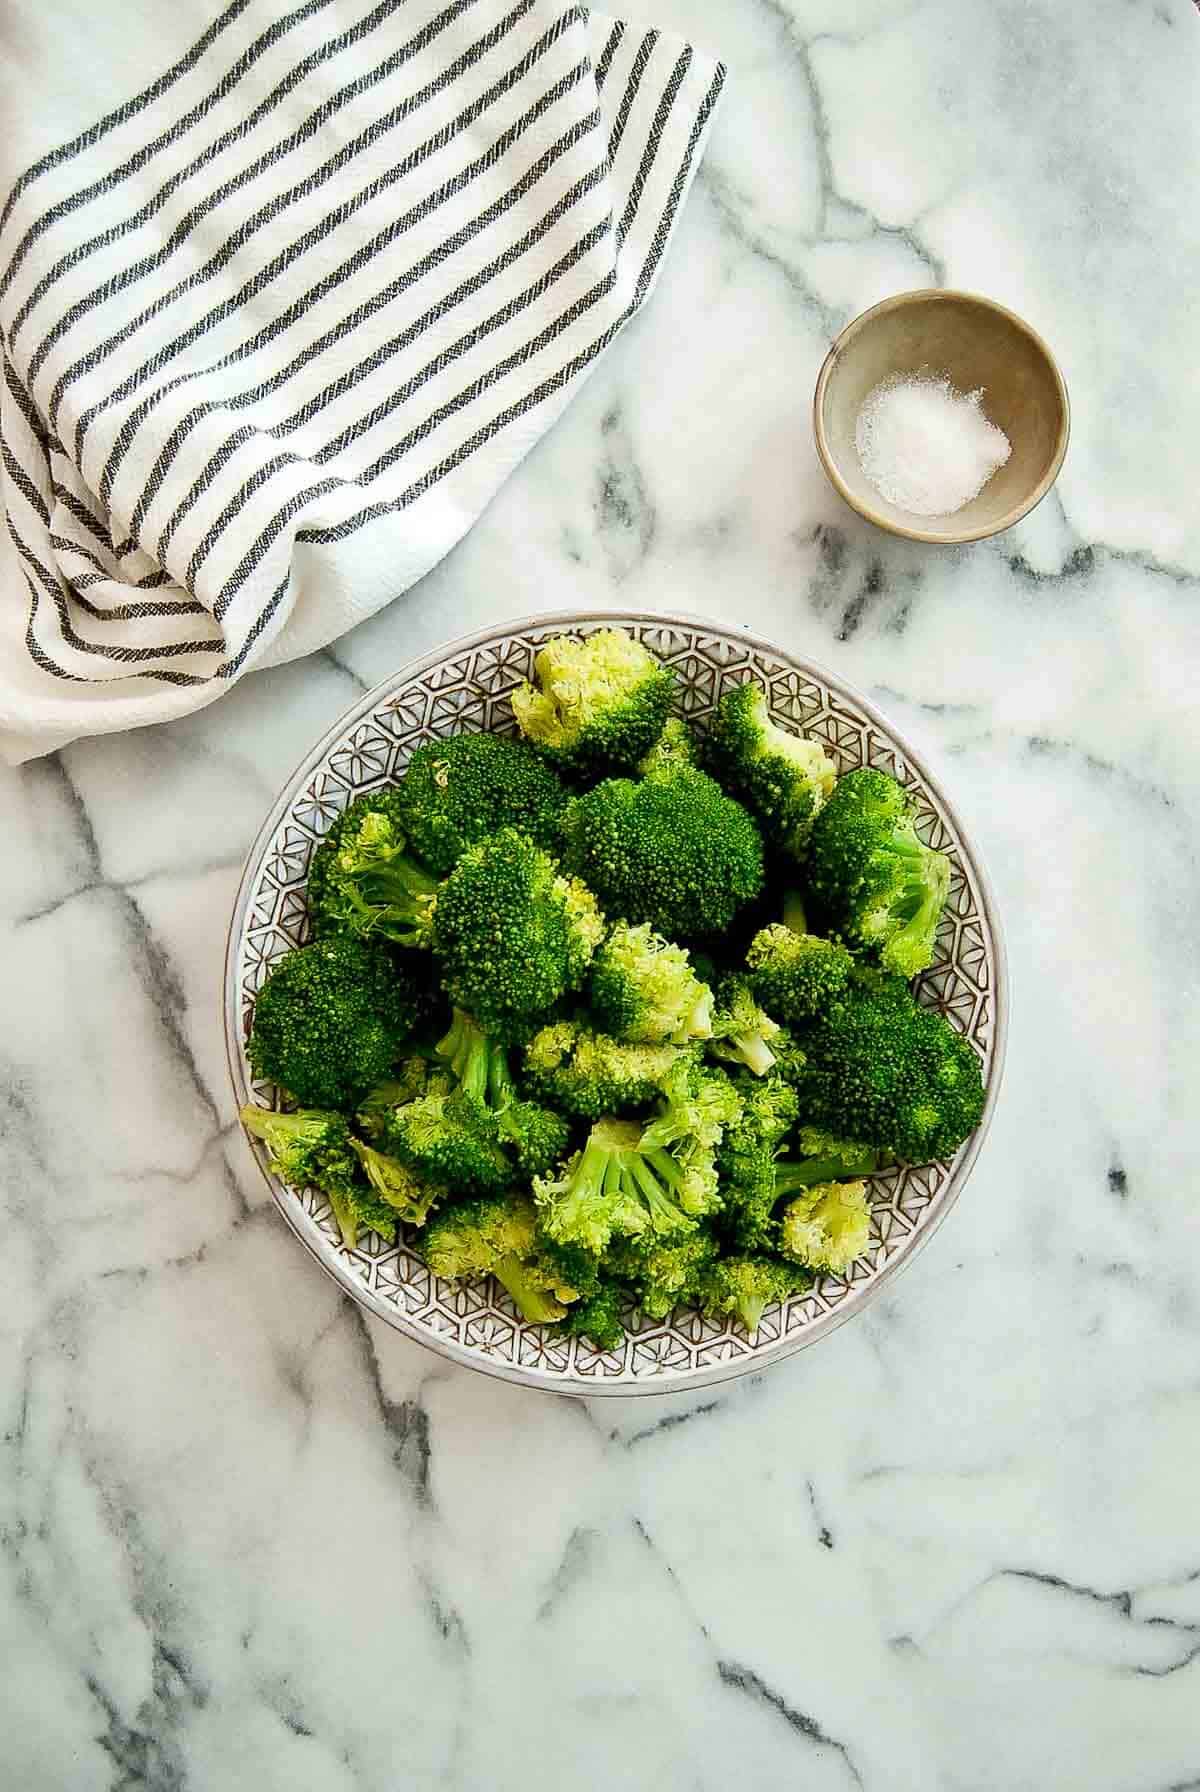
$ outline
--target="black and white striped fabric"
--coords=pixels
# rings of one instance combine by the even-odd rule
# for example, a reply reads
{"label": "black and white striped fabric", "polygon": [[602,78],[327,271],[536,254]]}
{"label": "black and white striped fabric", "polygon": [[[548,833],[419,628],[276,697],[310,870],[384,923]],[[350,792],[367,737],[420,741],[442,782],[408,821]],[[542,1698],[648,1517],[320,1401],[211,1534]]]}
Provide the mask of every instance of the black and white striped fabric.
{"label": "black and white striped fabric", "polygon": [[8,529],[0,554],[0,751],[16,762],[83,735],[160,720],[208,703],[247,669],[313,651],[411,585],[457,542],[651,290],[723,83],[722,66],[673,38],[548,0],[312,0],[283,9],[264,0],[234,0],[221,11],[182,0],[160,7],[159,75],[17,173],[0,217],[0,484]]}

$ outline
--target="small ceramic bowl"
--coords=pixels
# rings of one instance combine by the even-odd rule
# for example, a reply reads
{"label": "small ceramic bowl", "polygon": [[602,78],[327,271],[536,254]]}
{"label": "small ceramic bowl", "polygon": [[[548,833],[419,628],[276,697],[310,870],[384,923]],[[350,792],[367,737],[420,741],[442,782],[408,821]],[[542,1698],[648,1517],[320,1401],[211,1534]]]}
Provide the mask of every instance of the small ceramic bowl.
{"label": "small ceramic bowl", "polygon": [[[835,340],[821,370],[814,394],[814,432],[818,454],[834,488],[862,517],[895,534],[919,541],[953,544],[989,537],[1013,525],[1044,497],[1060,471],[1069,438],[1069,402],[1064,380],[1045,342],[1027,323],[1001,305],[975,294],[924,288],[890,297],[856,317]],[[864,400],[882,381],[918,375],[945,376],[959,392],[982,390],[983,413],[1010,439],[1011,456],[969,504],[947,517],[916,517],[887,501],[866,478],[855,447],[855,425]]]}

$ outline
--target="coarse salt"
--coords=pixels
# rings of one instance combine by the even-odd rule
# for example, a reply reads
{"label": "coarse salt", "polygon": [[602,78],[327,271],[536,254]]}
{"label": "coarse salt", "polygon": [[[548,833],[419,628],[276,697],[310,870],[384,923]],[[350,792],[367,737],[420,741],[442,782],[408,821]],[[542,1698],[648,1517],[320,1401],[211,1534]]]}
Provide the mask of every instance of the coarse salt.
{"label": "coarse salt", "polygon": [[893,378],[876,386],[867,396],[856,419],[855,444],[864,475],[886,500],[910,514],[923,517],[951,515],[975,498],[992,475],[1010,458],[1011,446],[1003,431],[987,419],[982,409],[982,390],[964,393],[955,389],[946,377],[922,376],[906,379]]}

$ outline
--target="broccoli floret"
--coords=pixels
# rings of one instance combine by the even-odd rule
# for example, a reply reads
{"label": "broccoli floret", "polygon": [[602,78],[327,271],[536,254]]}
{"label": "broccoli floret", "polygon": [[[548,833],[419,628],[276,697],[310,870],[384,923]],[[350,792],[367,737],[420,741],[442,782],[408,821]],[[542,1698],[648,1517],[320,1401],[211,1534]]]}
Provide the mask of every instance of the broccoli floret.
{"label": "broccoli floret", "polygon": [[273,1081],[307,1107],[348,1108],[391,1069],[410,1033],[418,1008],[407,977],[395,966],[384,949],[355,939],[338,937],[313,942],[287,955],[272,969],[257,996],[246,1052],[255,1076]]}
{"label": "broccoli floret", "polygon": [[699,1229],[680,1238],[663,1240],[648,1233],[635,1238],[616,1241],[605,1259],[606,1266],[634,1289],[641,1311],[654,1320],[664,1318],[676,1307],[694,1302],[709,1270],[718,1257],[718,1244],[708,1231]]}
{"label": "broccoli floret", "polygon": [[622,1314],[626,1296],[618,1283],[601,1279],[595,1292],[569,1307],[562,1327],[563,1333],[587,1339],[598,1351],[611,1352],[619,1349],[626,1337]]}
{"label": "broccoli floret", "polygon": [[841,936],[851,948],[876,956],[884,970],[909,980],[932,962],[936,931],[949,889],[950,863],[946,855],[927,847],[918,837],[914,822],[915,808],[907,792],[894,778],[874,768],[863,768],[843,775],[815,824],[808,852],[808,888],[827,930]]}
{"label": "broccoli floret", "polygon": [[294,1187],[346,1186],[355,1178],[356,1164],[353,1143],[345,1120],[336,1113],[317,1110],[278,1112],[247,1104],[239,1111],[244,1128],[266,1145],[271,1172]]}
{"label": "broccoli floret", "polygon": [[536,687],[526,681],[512,693],[513,711],[522,733],[553,761],[571,769],[633,768],[661,734],[674,689],[674,675],[623,629],[602,629],[585,638],[557,637],[540,650],[535,659]]}
{"label": "broccoli floret", "polygon": [[579,1290],[563,1278],[557,1262],[539,1248],[535,1208],[527,1196],[509,1193],[497,1197],[461,1202],[441,1210],[428,1224],[419,1243],[426,1262],[434,1273],[447,1279],[491,1275],[506,1289],[522,1316],[532,1323],[553,1323],[563,1318],[567,1303],[577,1298]]}
{"label": "broccoli floret", "polygon": [[577,881],[560,875],[554,861],[525,835],[513,829],[503,829],[463,854],[441,889],[435,913],[433,946],[442,963],[444,986],[453,1003],[471,1012],[490,1035],[507,1040],[532,1031],[533,1025],[564,993],[579,987],[606,927],[592,894]]}
{"label": "broccoli floret", "polygon": [[626,1043],[593,1031],[575,1021],[559,1021],[541,1029],[526,1047],[524,1058],[525,1080],[534,1093],[560,1110],[594,1120],[608,1114],[630,1112],[657,1098],[661,1081],[688,1047]]}
{"label": "broccoli floret", "polygon": [[884,1154],[874,1146],[839,1138],[818,1127],[802,1126],[797,1133],[797,1145],[801,1155],[798,1161],[780,1162],[777,1166],[777,1185],[781,1195],[820,1184],[844,1179],[854,1180],[871,1174],[879,1168]]}
{"label": "broccoli floret", "polygon": [[659,738],[638,764],[637,771],[644,776],[654,776],[682,765],[695,766],[699,765],[699,747],[693,732],[685,722],[676,717],[668,717]]}
{"label": "broccoli floret", "polygon": [[712,990],[695,975],[687,952],[656,933],[648,926],[617,922],[592,961],[589,990],[591,1009],[602,1030],[619,1039],[643,1043],[682,1043],[693,1038],[706,1038],[711,1032]]}
{"label": "broccoli floret", "polygon": [[528,744],[491,733],[465,733],[420,746],[413,754],[396,788],[396,806],[412,850],[424,864],[441,877],[448,875],[464,851],[503,827],[516,826],[543,848],[553,848],[566,793],[555,771]]}
{"label": "broccoli floret", "polygon": [[772,1043],[789,1044],[780,1027],[766,1012],[756,999],[749,979],[745,975],[735,974],[725,978],[718,987],[712,1034],[708,1049],[716,1056],[726,1061],[742,1064],[757,1075],[764,1075],[777,1063],[778,1054]]}
{"label": "broccoli floret", "polygon": [[870,1247],[870,1212],[865,1181],[818,1183],[789,1202],[780,1213],[778,1250],[786,1257],[808,1267],[840,1275]]}
{"label": "broccoli floret", "polygon": [[950,1158],[980,1121],[985,1101],[981,1064],[972,1044],[941,1015],[918,1005],[902,979],[860,975],[837,1010],[804,1025],[798,1035],[806,1057],[799,1092],[806,1118],[841,1139],[860,1140],[915,1164]]}
{"label": "broccoli floret", "polygon": [[389,1112],[384,1123],[381,1140],[383,1148],[420,1176],[443,1186],[456,1194],[490,1194],[504,1189],[512,1180],[512,1169],[498,1142],[496,1122],[482,1102],[460,1090],[448,1095],[427,1095]]}
{"label": "broccoli floret", "polygon": [[608,914],[635,923],[647,923],[666,938],[722,934],[740,907],[758,894],[764,882],[762,839],[753,818],[704,773],[685,765],[636,781],[625,778],[606,779],[568,804],[563,817],[564,863],[593,890]]}
{"label": "broccoli floret", "polygon": [[680,1203],[688,1213],[699,1215],[711,1212],[720,1206],[716,1152],[726,1128],[740,1120],[743,1104],[730,1078],[722,1071],[702,1067],[681,1059],[663,1079],[663,1101],[642,1132],[641,1150],[671,1150],[685,1177],[677,1192]]}
{"label": "broccoli floret", "polygon": [[747,954],[749,983],[755,997],[768,1010],[789,1026],[832,1009],[843,997],[854,968],[854,960],[843,945],[806,933],[799,933],[782,924],[772,924],[755,935]]}
{"label": "broccoli floret", "polygon": [[365,1148],[351,1137],[345,1120],[335,1113],[309,1110],[281,1113],[246,1105],[239,1114],[246,1129],[266,1144],[271,1171],[295,1187],[315,1187],[326,1195],[343,1241],[350,1250],[357,1247],[360,1226],[377,1231],[390,1242],[395,1238],[397,1214],[393,1206],[384,1204],[358,1173],[358,1156]]}
{"label": "broccoli floret", "polygon": [[595,1254],[602,1252],[613,1236],[650,1230],[663,1236],[692,1230],[695,1225],[678,1196],[688,1177],[666,1150],[642,1150],[639,1124],[606,1117],[594,1125],[582,1150],[569,1160],[557,1175],[534,1179],[534,1191],[543,1228],[551,1240],[578,1244]]}
{"label": "broccoli floret", "polygon": [[725,1257],[711,1265],[702,1280],[699,1294],[701,1309],[713,1319],[735,1314],[748,1332],[755,1333],[767,1307],[809,1287],[813,1278],[808,1271],[772,1258],[747,1255]]}
{"label": "broccoli floret", "polygon": [[838,769],[819,743],[788,731],[772,721],[765,692],[753,681],[734,686],[723,695],[710,722],[706,745],[709,762],[723,785],[744,800],[759,818],[768,839],[780,850],[796,855],[803,853],[814,819],[834,788]]}
{"label": "broccoli floret", "polygon": [[569,1138],[569,1122],[552,1110],[518,1098],[505,1047],[485,1033],[470,1015],[456,1008],[448,1034],[435,1047],[439,1056],[448,1062],[462,1089],[486,1106],[494,1116],[500,1142],[511,1149],[522,1172],[528,1177],[546,1172],[565,1153]]}
{"label": "broccoli floret", "polygon": [[414,1055],[401,1061],[395,1068],[393,1075],[374,1085],[357,1103],[357,1121],[360,1128],[371,1140],[380,1136],[390,1111],[428,1094],[448,1094],[454,1084],[449,1074],[433,1067],[426,1058]]}
{"label": "broccoli floret", "polygon": [[720,1197],[722,1205],[721,1228],[739,1250],[758,1251],[773,1247],[778,1230],[773,1215],[779,1196],[777,1185],[777,1158],[781,1143],[795,1120],[799,1106],[794,1088],[774,1071],[759,1079],[744,1070],[734,1082],[742,1103],[741,1117],[726,1130],[719,1148]]}
{"label": "broccoli floret", "polygon": [[424,1225],[431,1209],[445,1192],[441,1187],[420,1177],[400,1160],[353,1138],[351,1143],[368,1181],[375,1193],[394,1212],[393,1217],[415,1226]]}
{"label": "broccoli floret", "polygon": [[438,883],[406,851],[407,841],[401,819],[398,791],[389,788],[357,798],[339,817],[313,855],[309,870],[307,900],[314,931],[318,937],[343,935],[384,939],[407,946],[428,945]]}

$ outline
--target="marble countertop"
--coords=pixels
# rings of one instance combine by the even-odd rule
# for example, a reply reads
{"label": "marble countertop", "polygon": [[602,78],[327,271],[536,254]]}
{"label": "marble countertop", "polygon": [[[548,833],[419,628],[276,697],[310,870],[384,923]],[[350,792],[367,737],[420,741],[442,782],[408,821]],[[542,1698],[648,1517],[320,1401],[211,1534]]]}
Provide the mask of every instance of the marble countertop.
{"label": "marble countertop", "polygon": [[[1195,894],[1200,813],[1200,520],[1192,444],[1200,421],[1195,292],[1200,284],[1200,24],[1187,0],[932,0],[635,0],[628,10],[702,39],[732,65],[728,94],[655,299],[460,548],[410,596],[318,658],[249,679],[212,708],[172,726],[80,744],[0,779],[4,1243],[0,1288],[0,1783],[16,1792],[524,1791],[530,1784],[769,1792],[1179,1792],[1200,1786],[1200,1249],[1193,1135],[1198,1033]],[[590,1404],[529,1394],[450,1366],[359,1314],[296,1246],[271,1205],[235,1124],[219,1029],[222,940],[243,854],[277,788],[306,747],[356,695],[416,652],[503,615],[572,604],[685,609],[745,622],[866,689],[931,758],[989,860],[1007,929],[1015,998],[1005,1097],[970,1188],[925,1253],[869,1311],[816,1348],[764,1375],[690,1397]],[[832,332],[883,294],[932,282],[981,289],[1025,314],[1056,348],[1073,395],[1075,436],[1059,487],[1024,525],[992,543],[943,552],[890,540],[857,523],[822,481],[809,439],[811,385]]]}

